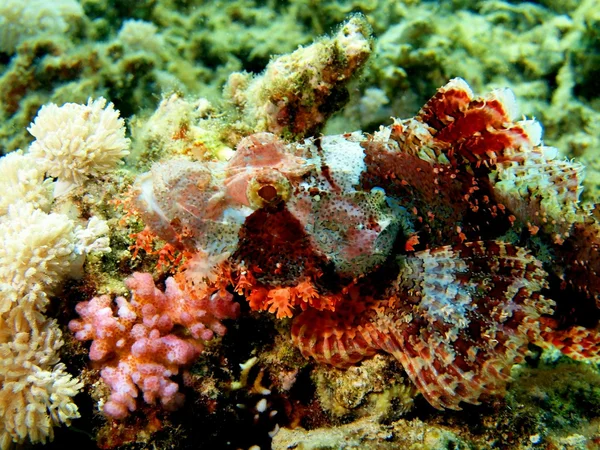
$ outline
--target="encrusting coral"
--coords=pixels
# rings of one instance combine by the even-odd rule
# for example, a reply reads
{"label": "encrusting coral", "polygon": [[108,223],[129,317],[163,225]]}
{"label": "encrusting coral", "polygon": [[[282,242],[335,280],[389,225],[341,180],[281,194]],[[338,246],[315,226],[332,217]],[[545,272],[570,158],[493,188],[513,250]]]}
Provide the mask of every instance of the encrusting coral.
{"label": "encrusting coral", "polygon": [[236,73],[230,76],[224,91],[228,98],[235,104],[242,121],[254,131],[268,131],[276,134],[292,136],[299,138],[315,135],[324,125],[327,119],[348,100],[347,84],[364,66],[372,51],[372,44],[370,40],[371,29],[364,17],[357,15],[342,25],[334,36],[320,40],[307,47],[302,47],[288,55],[284,55],[270,62],[262,75],[252,78],[247,74]]}

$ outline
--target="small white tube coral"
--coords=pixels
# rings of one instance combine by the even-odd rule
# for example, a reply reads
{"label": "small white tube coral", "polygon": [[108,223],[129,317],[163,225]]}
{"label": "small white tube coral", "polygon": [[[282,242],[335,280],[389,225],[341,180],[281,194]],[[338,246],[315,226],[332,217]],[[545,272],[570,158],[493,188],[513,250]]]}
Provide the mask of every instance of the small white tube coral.
{"label": "small white tube coral", "polygon": [[20,150],[11,153],[0,159],[0,200],[0,216],[7,214],[9,205],[20,201],[32,204],[35,207],[45,211],[49,210],[52,199],[51,193],[52,179],[44,179],[44,173],[37,168],[35,164],[35,160],[28,154],[24,155]]}
{"label": "small white tube coral", "polygon": [[67,215],[45,212],[36,208],[34,204],[16,201],[9,205],[7,214],[0,216],[0,417],[0,449],[12,448],[13,443],[44,442],[53,437],[53,427],[62,423],[69,424],[71,419],[80,417],[73,398],[81,387],[81,383],[65,371],[64,365],[60,364],[57,351],[62,345],[61,333],[55,321],[48,319],[43,315],[50,297],[57,289],[64,278],[76,272],[83,262],[82,251],[104,249],[109,243],[98,235],[107,231],[106,223],[96,218],[92,219],[86,228],[78,227]]}
{"label": "small white tube coral", "polygon": [[104,97],[93,101],[89,99],[87,105],[68,103],[60,107],[55,104],[50,104],[43,106],[28,130],[36,139],[30,147],[30,154],[36,158],[49,176],[58,178],[54,192],[55,197],[65,194],[85,181],[86,177],[99,175],[115,168],[123,157],[127,155],[130,142],[125,136],[125,127],[123,119],[119,117],[119,113],[110,102],[107,107]]}

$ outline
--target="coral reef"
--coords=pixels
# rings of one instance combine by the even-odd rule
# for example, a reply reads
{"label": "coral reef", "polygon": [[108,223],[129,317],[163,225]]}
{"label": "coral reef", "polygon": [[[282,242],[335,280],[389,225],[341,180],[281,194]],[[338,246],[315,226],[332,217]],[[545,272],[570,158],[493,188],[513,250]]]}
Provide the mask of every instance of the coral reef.
{"label": "coral reef", "polygon": [[[571,235],[576,224],[593,231],[586,209],[579,207],[580,166],[556,159],[556,151],[540,145],[541,130],[536,121],[512,122],[518,111],[511,91],[499,90],[479,99],[462,79],[455,79],[440,89],[415,118],[397,122],[371,137],[358,134],[313,139],[286,145],[272,135],[260,133],[241,140],[234,156],[226,163],[181,162],[176,160],[155,165],[150,175],[142,175],[135,208],[153,233],[188,252],[206,252],[219,262],[228,257],[236,292],[246,297],[252,309],[272,311],[278,317],[293,317],[295,309],[305,310],[292,323],[292,338],[305,356],[343,368],[383,350],[395,356],[426,399],[435,407],[459,409],[459,402],[480,403],[480,399],[504,392],[512,365],[522,362],[530,342],[544,346],[548,340],[568,354],[577,355],[564,330],[553,333],[551,316],[556,305],[538,292],[549,287],[542,264],[524,248],[496,239],[511,229],[525,228],[559,253],[578,237]],[[588,358],[597,352],[594,326],[575,341]],[[403,220],[406,243],[410,236],[420,236],[395,257],[391,252]],[[598,295],[594,279],[574,286],[594,296]],[[571,266],[548,267],[567,280]],[[518,175],[518,184],[508,185],[520,167],[532,175]],[[588,255],[588,271],[595,272],[595,257]],[[416,245],[426,249],[410,255]]]}
{"label": "coral reef", "polygon": [[[485,91],[498,86],[509,86],[517,93],[527,115],[540,117],[545,125],[547,141],[571,156],[584,154],[594,148],[598,128],[597,97],[589,85],[598,64],[592,56],[598,44],[594,29],[598,18],[594,0],[568,5],[557,2],[526,4],[466,1],[446,3],[416,1],[404,2],[345,0],[341,2],[308,2],[304,0],[291,0],[284,3],[247,0],[242,2],[202,1],[179,2],[160,0],[139,4],[135,10],[127,10],[116,1],[86,0],[77,26],[53,34],[50,42],[42,27],[32,37],[25,32],[20,38],[24,45],[5,53],[8,59],[0,60],[0,88],[4,126],[0,131],[2,152],[25,146],[28,142],[25,129],[40,106],[46,103],[85,102],[88,97],[107,97],[126,116],[154,109],[162,91],[195,96],[197,92],[213,101],[219,98],[221,88],[232,72],[260,73],[273,55],[288,53],[312,40],[314,36],[329,32],[353,12],[363,12],[379,39],[360,85],[350,85],[350,108],[330,122],[328,134],[376,128],[390,116],[401,117],[412,116],[433,91],[449,79],[458,76],[466,78],[477,91]],[[130,44],[141,28],[148,30],[144,45]],[[43,15],[59,15],[60,9],[26,7]],[[591,152],[585,163],[592,166],[593,156]],[[22,5],[40,3],[29,1]]]}
{"label": "coral reef", "polygon": [[[56,440],[57,448],[81,440],[81,447],[226,448],[286,447],[451,448],[595,447],[598,443],[597,363],[600,359],[600,231],[595,203],[597,196],[598,97],[593,80],[598,70],[596,1],[539,3],[385,1],[143,1],[133,10],[113,0],[28,1],[0,6],[0,124],[0,211],[0,382],[0,448]],[[331,33],[309,44],[314,35]]]}
{"label": "coral reef", "polygon": [[[110,251],[106,222],[92,215],[87,222],[61,212],[53,212],[52,190],[57,183],[44,177],[45,168],[41,167],[34,153],[18,151],[0,159],[0,177],[3,192],[0,211],[0,351],[2,357],[0,407],[3,419],[0,429],[0,447],[9,449],[12,443],[43,442],[53,439],[55,425],[68,424],[80,415],[73,399],[83,385],[60,361],[59,352],[64,343],[62,333],[57,321],[46,316],[45,312],[51,307],[51,298],[60,294],[65,279],[81,277],[86,256],[91,253],[101,254]],[[69,154],[68,161],[77,165],[76,155]],[[91,121],[90,131],[101,124]],[[85,162],[85,155],[81,155],[80,166]]]}

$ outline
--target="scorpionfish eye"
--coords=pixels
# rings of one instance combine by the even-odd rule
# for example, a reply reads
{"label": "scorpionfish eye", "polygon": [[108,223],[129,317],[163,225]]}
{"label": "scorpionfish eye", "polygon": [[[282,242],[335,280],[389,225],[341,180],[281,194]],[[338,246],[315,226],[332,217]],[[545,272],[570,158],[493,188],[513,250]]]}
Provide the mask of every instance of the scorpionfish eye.
{"label": "scorpionfish eye", "polygon": [[275,205],[281,202],[286,202],[291,197],[291,185],[288,179],[280,172],[274,169],[264,169],[257,173],[248,183],[246,195],[251,207],[257,209],[270,205]]}

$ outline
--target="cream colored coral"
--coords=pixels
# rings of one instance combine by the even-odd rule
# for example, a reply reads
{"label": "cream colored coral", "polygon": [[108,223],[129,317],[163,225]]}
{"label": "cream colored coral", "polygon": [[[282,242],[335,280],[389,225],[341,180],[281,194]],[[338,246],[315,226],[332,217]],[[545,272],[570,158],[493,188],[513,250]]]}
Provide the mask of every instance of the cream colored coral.
{"label": "cream colored coral", "polygon": [[128,51],[144,51],[157,54],[160,54],[164,46],[163,38],[159,35],[157,26],[152,23],[141,20],[125,20],[118,34],[118,39]]}
{"label": "cream colored coral", "polygon": [[8,214],[0,219],[0,283],[3,293],[0,303],[0,314],[8,311],[14,303],[27,301],[40,310],[46,306],[46,293],[51,293],[57,285],[74,269],[73,265],[76,261],[74,225],[71,219],[61,214],[47,214],[27,203],[17,203],[10,206]]}
{"label": "cream colored coral", "polygon": [[53,426],[62,423],[67,423],[79,416],[76,405],[71,400],[81,386],[79,382],[64,371],[64,366],[58,363],[57,349],[62,345],[61,334],[55,322],[47,319],[43,314],[48,302],[48,296],[78,263],[74,225],[68,217],[60,214],[49,214],[37,209],[31,203],[17,202],[9,206],[7,215],[0,216],[0,415],[3,419],[0,423],[0,445],[2,449],[9,448],[12,442],[44,442],[53,436]]}
{"label": "cream colored coral", "polygon": [[58,362],[57,351],[62,345],[61,333],[55,322],[47,320],[39,323],[26,307],[18,306],[0,317],[0,383],[1,387],[0,392],[0,448],[9,449],[14,443],[33,442],[45,442],[53,439],[53,427],[62,423],[69,424],[72,419],[80,417],[77,408],[72,399],[83,385],[64,370],[65,366]]}
{"label": "cream colored coral", "polygon": [[68,276],[76,275],[81,269],[87,251],[109,251],[108,238],[101,236],[109,230],[105,221],[92,217],[86,227],[79,226],[66,215],[46,212],[37,208],[35,202],[28,203],[14,198],[4,215],[0,214],[0,418],[0,449],[12,448],[13,443],[44,442],[53,437],[53,427],[62,423],[67,424],[79,414],[73,399],[82,384],[66,372],[63,364],[59,363],[57,351],[62,345],[61,333],[55,321],[48,319],[44,314],[50,295],[57,293],[60,284]]}
{"label": "cream colored coral", "polygon": [[125,127],[123,119],[119,117],[119,113],[110,102],[107,107],[104,97],[93,101],[89,99],[87,105],[68,103],[60,107],[55,104],[44,105],[28,130],[36,139],[30,147],[30,155],[37,159],[48,175],[59,179],[54,191],[55,196],[63,195],[84,182],[87,177],[96,176],[114,169],[127,154],[130,141],[125,136]]}
{"label": "cream colored coral", "polygon": [[30,155],[25,155],[20,150],[11,153],[0,159],[0,216],[7,213],[9,205],[18,201],[23,201],[31,204],[37,208],[45,211],[49,210],[52,199],[51,193],[52,183],[52,179],[44,179],[44,173],[36,167],[34,159]]}
{"label": "cream colored coral", "polygon": [[81,263],[77,253],[76,228],[72,220],[62,214],[49,214],[37,209],[31,203],[17,202],[9,206],[7,215],[0,216],[0,417],[0,448],[9,449],[13,443],[34,442],[44,442],[53,437],[53,426],[69,422],[80,415],[72,399],[82,385],[67,372],[59,362],[57,351],[62,344],[61,333],[55,322],[48,319],[43,315],[48,302],[48,297],[68,274]]}
{"label": "cream colored coral", "polygon": [[89,221],[86,228],[78,228],[75,233],[76,238],[79,243],[75,250],[79,254],[86,254],[92,252],[106,253],[111,251],[109,239],[106,235],[109,233],[109,228],[107,222],[95,216],[92,216]]}

